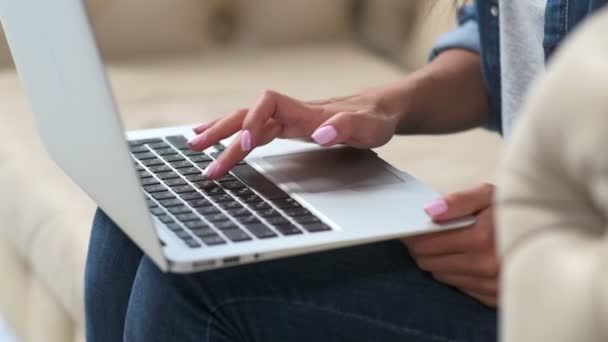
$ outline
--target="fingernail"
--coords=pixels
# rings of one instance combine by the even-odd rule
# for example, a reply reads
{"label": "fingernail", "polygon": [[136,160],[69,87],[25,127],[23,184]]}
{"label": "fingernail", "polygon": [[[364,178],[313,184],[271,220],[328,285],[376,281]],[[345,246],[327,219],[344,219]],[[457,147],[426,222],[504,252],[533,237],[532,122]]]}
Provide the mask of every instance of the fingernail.
{"label": "fingernail", "polygon": [[336,129],[332,126],[324,126],[324,127],[317,129],[311,136],[314,141],[320,145],[324,145],[327,144],[332,141],[337,137],[337,133]]}
{"label": "fingernail", "polygon": [[252,142],[251,134],[249,130],[244,130],[241,134],[241,147],[242,151],[247,152],[251,150]]}
{"label": "fingernail", "polygon": [[207,135],[204,133],[195,137],[189,141],[188,140],[188,144],[191,148],[192,147],[195,145],[197,145],[204,142],[207,138]]}
{"label": "fingernail", "polygon": [[447,202],[443,199],[437,199],[427,204],[424,208],[425,211],[429,216],[434,217],[443,214],[448,211],[448,207]]}
{"label": "fingernail", "polygon": [[217,161],[215,161],[210,164],[207,167],[203,172],[203,175],[208,178],[212,178],[216,172],[219,166],[219,162]]}

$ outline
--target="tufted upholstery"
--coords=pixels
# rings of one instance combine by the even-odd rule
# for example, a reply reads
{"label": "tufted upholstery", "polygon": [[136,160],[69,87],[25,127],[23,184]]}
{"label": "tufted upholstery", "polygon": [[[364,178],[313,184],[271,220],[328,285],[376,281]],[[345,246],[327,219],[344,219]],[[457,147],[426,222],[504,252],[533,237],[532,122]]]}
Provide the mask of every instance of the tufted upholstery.
{"label": "tufted upholstery", "polygon": [[605,92],[608,87],[608,42],[604,34],[608,31],[608,10],[583,26],[559,53],[546,74],[535,86],[513,137],[512,144],[506,154],[499,183],[498,212],[499,242],[504,261],[502,334],[504,342],[569,341],[599,342],[608,340],[608,208],[608,99]]}
{"label": "tufted upholstery", "polygon": [[[262,88],[275,88],[297,97],[310,99],[345,94],[361,88],[389,81],[402,75],[405,65],[411,68],[422,64],[435,35],[452,25],[452,9],[446,0],[430,9],[426,0],[410,1],[408,6],[402,6],[402,0],[358,0],[306,1],[304,8],[301,1],[269,0],[87,0],[88,6],[105,56],[109,62],[108,72],[126,125],[130,129],[194,123],[211,119],[252,102]],[[7,50],[0,45],[0,58],[5,67],[0,70],[0,268],[0,310],[24,341],[64,342],[83,340],[82,281],[87,242],[94,205],[47,157],[37,136],[27,103],[15,73],[8,65]],[[470,133],[441,137],[398,137],[378,151],[381,155],[444,191],[454,190],[475,182],[492,179],[499,141],[495,135],[479,130]],[[269,16],[278,20],[257,27],[256,23],[270,20]]]}

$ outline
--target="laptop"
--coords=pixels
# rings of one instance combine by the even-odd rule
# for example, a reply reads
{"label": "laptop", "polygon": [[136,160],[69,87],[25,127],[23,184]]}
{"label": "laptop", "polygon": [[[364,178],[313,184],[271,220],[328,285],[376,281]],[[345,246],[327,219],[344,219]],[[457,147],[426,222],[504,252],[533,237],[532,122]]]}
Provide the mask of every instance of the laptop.
{"label": "laptop", "polygon": [[202,176],[202,170],[223,151],[230,139],[201,152],[190,151],[186,142],[194,135],[190,127],[173,127],[125,132],[119,116],[84,5],[82,0],[0,0],[0,19],[35,118],[39,133],[49,154],[71,179],[80,186],[163,271],[182,273],[199,271],[461,227],[472,224],[473,217],[438,225],[432,222],[423,211],[423,205],[439,196],[435,191],[381,159],[373,151],[352,149],[347,147],[322,148],[309,143],[281,139],[255,150],[222,179],[211,181]]}

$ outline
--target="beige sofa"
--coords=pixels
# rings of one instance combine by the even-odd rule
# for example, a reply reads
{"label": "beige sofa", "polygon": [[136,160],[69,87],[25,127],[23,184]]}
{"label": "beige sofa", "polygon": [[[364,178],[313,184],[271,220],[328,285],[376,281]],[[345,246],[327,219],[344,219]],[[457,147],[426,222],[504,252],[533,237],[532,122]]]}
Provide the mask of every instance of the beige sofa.
{"label": "beige sofa", "polygon": [[503,261],[502,294],[502,334],[504,342],[535,342],[540,341],[563,342],[577,341],[592,342],[608,341],[608,190],[608,100],[606,93],[608,82],[608,13],[608,9],[581,28],[563,48],[544,76],[536,85],[514,133],[501,170],[498,203],[498,234]]}
{"label": "beige sofa", "polygon": [[[194,123],[208,120],[250,103],[263,88],[274,88],[300,98],[312,99],[349,93],[357,89],[389,81],[422,64],[434,37],[453,25],[453,6],[450,1],[438,1],[432,7],[429,1],[375,0],[179,0],[88,0],[89,10],[105,56],[109,63],[108,71],[126,126],[130,129]],[[83,274],[90,223],[95,206],[46,156],[36,133],[27,103],[5,48],[0,46],[0,61],[4,66],[0,73],[0,189],[0,311],[23,341],[78,341],[83,339]],[[443,191],[454,190],[478,182],[492,180],[500,140],[496,135],[480,130],[442,137],[398,137],[378,150],[383,157]]]}

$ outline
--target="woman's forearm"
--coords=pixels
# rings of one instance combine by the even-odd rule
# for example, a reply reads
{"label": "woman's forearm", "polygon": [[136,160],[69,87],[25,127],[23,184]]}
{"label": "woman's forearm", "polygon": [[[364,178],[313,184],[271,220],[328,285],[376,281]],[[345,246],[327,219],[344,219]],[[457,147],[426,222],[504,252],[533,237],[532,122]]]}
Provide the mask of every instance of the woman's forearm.
{"label": "woman's forearm", "polygon": [[381,98],[381,106],[389,110],[402,112],[401,120],[397,130],[397,134],[433,134],[457,132],[486,124],[489,118],[488,94],[483,80],[479,54],[468,51],[455,49],[443,53],[426,66],[396,82],[380,88]]}

